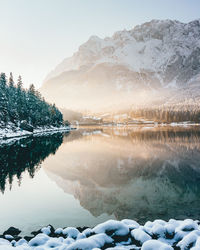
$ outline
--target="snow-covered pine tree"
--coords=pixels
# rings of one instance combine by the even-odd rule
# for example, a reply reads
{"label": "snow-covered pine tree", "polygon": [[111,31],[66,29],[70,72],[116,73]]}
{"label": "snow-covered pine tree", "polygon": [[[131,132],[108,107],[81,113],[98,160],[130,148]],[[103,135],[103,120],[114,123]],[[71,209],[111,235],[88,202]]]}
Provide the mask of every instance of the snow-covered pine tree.
{"label": "snow-covered pine tree", "polygon": [[53,125],[55,126],[59,126],[63,124],[63,120],[61,112],[57,109],[55,105],[48,104],[41,95],[35,88],[32,83],[28,90],[24,90],[21,76],[20,75],[17,82],[17,86],[15,86],[12,73],[10,73],[8,84],[7,83],[6,76],[3,72],[0,75],[0,126],[5,127],[8,122],[12,122],[15,126],[20,123],[24,122],[33,126],[33,127]]}
{"label": "snow-covered pine tree", "polygon": [[2,125],[7,123],[9,119],[8,110],[8,98],[7,94],[8,96],[7,89],[7,82],[5,73],[1,73],[0,76],[0,121],[2,124]]}

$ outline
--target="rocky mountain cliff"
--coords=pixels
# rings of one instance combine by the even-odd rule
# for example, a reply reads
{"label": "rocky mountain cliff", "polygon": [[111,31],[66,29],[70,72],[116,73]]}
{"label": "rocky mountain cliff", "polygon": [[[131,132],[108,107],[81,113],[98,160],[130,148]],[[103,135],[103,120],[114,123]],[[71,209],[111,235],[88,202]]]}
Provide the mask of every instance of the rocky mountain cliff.
{"label": "rocky mountain cliff", "polygon": [[79,47],[79,50],[71,57],[66,59],[53,70],[47,77],[41,90],[43,94],[48,100],[56,102],[58,105],[80,110],[82,109],[103,108],[117,106],[128,106],[136,104],[147,104],[155,100],[159,103],[167,102],[171,99],[179,100],[179,102],[188,97],[199,98],[200,86],[200,19],[187,23],[182,23],[178,21],[166,20],[155,20],[136,26],[130,30],[125,30],[117,32],[111,37],[107,37],[103,39],[93,36],[85,43]]}

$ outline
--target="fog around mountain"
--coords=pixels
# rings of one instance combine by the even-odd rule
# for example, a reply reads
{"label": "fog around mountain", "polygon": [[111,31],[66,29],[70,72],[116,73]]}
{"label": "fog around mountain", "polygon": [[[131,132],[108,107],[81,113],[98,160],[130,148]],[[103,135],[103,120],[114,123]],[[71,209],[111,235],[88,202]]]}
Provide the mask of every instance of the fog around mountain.
{"label": "fog around mountain", "polygon": [[41,89],[42,94],[50,101],[55,102],[58,106],[78,111],[90,110],[95,112],[103,109],[107,111],[133,107],[155,105],[161,105],[192,104],[200,99],[199,85],[200,81],[200,20],[195,20],[188,23],[183,23],[173,20],[154,20],[137,26],[130,30],[117,31],[113,36],[102,39],[96,36],[90,37],[88,41],[80,46],[78,51],[71,57],[67,58],[52,71],[48,75]]}

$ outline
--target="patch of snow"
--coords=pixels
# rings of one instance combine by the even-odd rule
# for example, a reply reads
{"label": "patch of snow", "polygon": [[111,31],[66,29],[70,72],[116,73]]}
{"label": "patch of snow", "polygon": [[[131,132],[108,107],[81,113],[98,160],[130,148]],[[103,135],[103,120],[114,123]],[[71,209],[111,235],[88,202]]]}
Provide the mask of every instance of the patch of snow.
{"label": "patch of snow", "polygon": [[45,227],[41,229],[41,232],[44,234],[49,235],[51,232],[50,226],[46,227]]}
{"label": "patch of snow", "polygon": [[10,242],[9,241],[4,239],[0,239],[0,246],[4,245],[2,246],[9,245],[10,245]]}
{"label": "patch of snow", "polygon": [[63,233],[63,229],[62,228],[58,228],[55,230],[55,234],[62,234]]}
{"label": "patch of snow", "polygon": [[96,234],[103,233],[109,233],[109,235],[114,236],[114,235],[119,236],[124,236],[128,235],[129,231],[129,227],[125,224],[123,222],[112,220],[107,220],[109,221],[100,224],[93,229],[93,230]]}
{"label": "patch of snow", "polygon": [[95,248],[100,248],[104,247],[105,244],[108,244],[113,242],[113,239],[105,234],[106,233],[99,233],[99,234],[92,236],[86,239],[84,239],[78,240],[70,245],[67,249],[70,250],[74,250],[78,249],[87,250]]}
{"label": "patch of snow", "polygon": [[127,225],[129,228],[130,229],[132,230],[133,229],[139,228],[140,225],[135,221],[130,219],[123,219],[121,222]]}
{"label": "patch of snow", "polygon": [[141,250],[172,250],[174,249],[170,246],[166,244],[156,240],[149,240],[145,242],[142,246]]}
{"label": "patch of snow", "polygon": [[4,236],[6,239],[12,239],[15,238],[11,235],[8,235],[8,234]]}
{"label": "patch of snow", "polygon": [[187,219],[180,223],[180,226],[176,228],[176,231],[180,231],[178,230],[185,231],[190,231],[198,229],[198,225],[197,222],[196,222],[191,219]]}
{"label": "patch of snow", "polygon": [[180,247],[181,250],[184,249],[188,249],[194,246],[197,240],[198,236],[200,236],[200,231],[196,231],[196,230],[192,232],[191,232],[182,239],[177,245],[179,247]]}
{"label": "patch of snow", "polygon": [[49,240],[49,237],[45,234],[38,234],[38,235],[29,241],[28,245],[31,247],[35,247],[43,245]]}
{"label": "patch of snow", "polygon": [[64,235],[68,235],[66,236],[70,238],[76,239],[79,233],[80,233],[76,228],[72,227],[68,227],[64,229],[63,232]]}
{"label": "patch of snow", "polygon": [[135,229],[131,231],[131,236],[138,242],[142,245],[145,241],[147,241],[151,239],[151,236],[142,230],[143,229],[137,228],[139,229]]}
{"label": "patch of snow", "polygon": [[166,229],[163,225],[157,224],[155,224],[152,228],[152,234],[156,235],[158,237],[164,237],[166,233]]}
{"label": "patch of snow", "polygon": [[[58,132],[61,132],[70,131],[71,127],[64,126],[58,127],[48,126],[50,127],[39,127],[35,129],[34,130],[33,132],[25,131],[26,130],[21,130],[18,128],[12,129],[14,128],[7,126],[9,127],[2,129],[1,127],[0,130],[0,144],[6,144],[12,142],[10,141],[15,141],[25,137],[32,136],[42,135],[46,135]],[[22,146],[23,148],[23,145]]]}

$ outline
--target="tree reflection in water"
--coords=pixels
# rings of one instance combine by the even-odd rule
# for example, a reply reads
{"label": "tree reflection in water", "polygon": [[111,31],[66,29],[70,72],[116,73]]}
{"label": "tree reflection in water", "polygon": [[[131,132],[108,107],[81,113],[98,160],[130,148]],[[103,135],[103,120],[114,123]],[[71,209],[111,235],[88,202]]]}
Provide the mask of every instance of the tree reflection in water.
{"label": "tree reflection in water", "polygon": [[9,144],[0,145],[0,189],[3,194],[6,187],[7,181],[10,186],[10,190],[12,188],[12,184],[14,177],[17,177],[19,185],[20,185],[22,177],[21,178],[23,171],[28,171],[29,175],[33,178],[36,170],[41,167],[39,166],[45,158],[51,154],[55,154],[57,150],[63,141],[63,135],[59,133],[54,134],[46,136],[31,137],[22,139]]}

